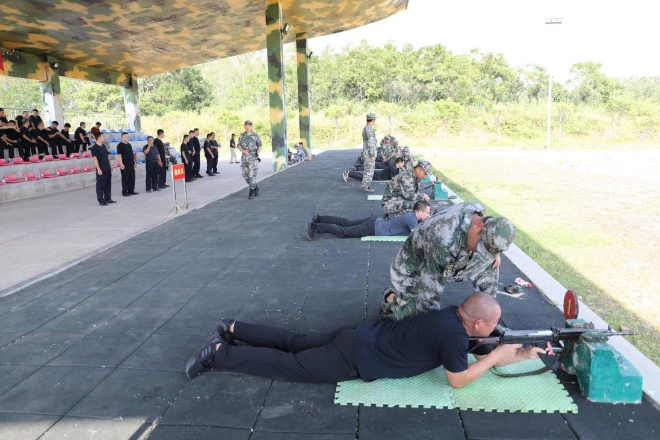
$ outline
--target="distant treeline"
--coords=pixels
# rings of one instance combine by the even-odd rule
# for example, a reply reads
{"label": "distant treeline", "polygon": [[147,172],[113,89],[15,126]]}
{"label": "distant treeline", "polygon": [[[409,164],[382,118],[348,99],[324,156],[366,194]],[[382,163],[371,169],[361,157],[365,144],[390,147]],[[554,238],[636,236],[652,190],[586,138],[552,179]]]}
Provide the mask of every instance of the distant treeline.
{"label": "distant treeline", "polygon": [[[533,65],[517,68],[510,66],[503,55],[473,51],[466,54],[453,54],[440,44],[414,50],[410,45],[399,49],[392,44],[374,48],[364,41],[338,51],[326,50],[311,57],[310,64],[313,145],[326,147],[355,145],[360,141],[359,132],[366,112],[373,111],[378,115],[377,132],[381,135],[392,132],[421,144],[485,144],[511,142],[540,143],[545,134],[548,73],[543,67]],[[256,52],[139,79],[140,103],[145,129],[173,127],[173,134],[194,126],[214,131],[239,132],[244,118],[255,120],[255,128],[264,135],[269,132],[267,67],[263,52]],[[566,142],[602,141],[607,142],[658,142],[660,129],[660,76],[618,79],[606,76],[597,62],[584,62],[573,65],[567,83],[553,83],[553,136]],[[62,78],[63,108],[78,111],[123,110],[122,89]],[[0,106],[30,108],[41,105],[38,83],[0,77]],[[298,139],[296,66],[294,47],[287,46],[285,59],[286,93],[290,144]]]}

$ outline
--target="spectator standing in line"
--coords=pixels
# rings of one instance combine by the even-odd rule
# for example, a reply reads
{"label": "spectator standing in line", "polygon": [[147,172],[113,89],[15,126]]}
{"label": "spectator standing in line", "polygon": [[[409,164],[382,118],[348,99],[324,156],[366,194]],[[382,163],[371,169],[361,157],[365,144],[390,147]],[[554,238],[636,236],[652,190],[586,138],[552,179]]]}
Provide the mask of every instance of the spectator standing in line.
{"label": "spectator standing in line", "polygon": [[90,149],[97,172],[96,181],[96,188],[97,200],[102,207],[112,203],[117,203],[111,197],[112,170],[109,159],[109,153],[104,144],[104,134],[101,132],[97,132],[95,136],[95,143]]}
{"label": "spectator standing in line", "polygon": [[[117,146],[117,157],[119,164],[121,174],[122,188],[122,196],[127,196],[136,195],[140,193],[135,192],[135,173],[137,158],[136,154],[133,150],[132,145],[128,142],[129,138],[128,134],[124,132],[121,135],[121,141]],[[103,148],[107,150],[104,144]],[[99,142],[97,137],[97,139],[97,145]]]}
{"label": "spectator standing in line", "polygon": [[76,147],[75,153],[81,153],[81,147],[83,152],[86,151],[89,144],[89,138],[87,133],[85,129],[86,125],[85,122],[80,122],[79,126],[74,133],[74,139]]}
{"label": "spectator standing in line", "polygon": [[31,129],[33,130],[38,129],[40,123],[44,123],[42,119],[39,115],[39,113],[37,109],[33,109],[32,111],[32,115],[29,116],[30,128]]}
{"label": "spectator standing in line", "polygon": [[190,182],[194,180],[192,173],[192,149],[189,143],[190,134],[186,134],[188,135],[184,135],[180,149],[181,156],[184,163],[185,171],[185,181]]}
{"label": "spectator standing in line", "polygon": [[34,138],[31,130],[30,129],[30,123],[28,118],[23,119],[23,125],[20,130],[19,154],[22,158],[22,159],[27,161],[31,155],[37,154],[38,143]]}
{"label": "spectator standing in line", "polygon": [[215,175],[219,174],[217,168],[218,163],[219,147],[220,147],[217,141],[216,140],[216,136],[214,132],[212,132],[211,135],[211,143],[212,151],[214,155],[213,165],[212,169],[213,175]]}
{"label": "spectator standing in line", "polygon": [[193,158],[193,174],[194,178],[198,179],[203,177],[200,173],[201,149],[202,149],[199,137],[200,132],[198,128],[194,128],[190,141],[194,149]]}
{"label": "spectator standing in line", "polygon": [[168,165],[167,167],[168,162],[166,158],[166,153],[165,146],[162,140],[164,136],[164,130],[158,128],[157,132],[157,136],[154,140],[154,144],[157,148],[160,159],[162,166],[158,170],[158,189],[164,189],[170,186],[166,184],[166,180]]}
{"label": "spectator standing in line", "polygon": [[146,163],[146,192],[156,191],[160,191],[158,183],[159,175],[159,169],[163,167],[160,155],[157,148],[154,144],[154,140],[153,136],[148,136],[147,140],[147,144],[142,148],[145,155]]}
{"label": "spectator standing in line", "polygon": [[230,146],[230,152],[231,156],[230,157],[230,163],[239,163],[236,153],[236,146],[235,133],[231,133]]}
{"label": "spectator standing in line", "polygon": [[214,156],[211,144],[212,132],[206,135],[206,139],[204,142],[204,149],[205,157],[207,165],[206,170],[206,174],[209,176],[214,176],[213,171]]}

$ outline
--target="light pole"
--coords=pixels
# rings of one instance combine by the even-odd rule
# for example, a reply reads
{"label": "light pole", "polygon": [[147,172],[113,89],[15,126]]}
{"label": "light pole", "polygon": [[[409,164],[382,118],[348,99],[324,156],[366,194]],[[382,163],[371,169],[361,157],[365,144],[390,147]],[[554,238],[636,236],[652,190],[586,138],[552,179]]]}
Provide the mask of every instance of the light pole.
{"label": "light pole", "polygon": [[[551,114],[552,92],[552,73],[548,72],[549,77],[548,90],[548,94],[547,111],[548,115],[547,124],[546,151],[550,149],[551,129]],[[563,18],[546,18],[545,23],[547,25],[557,25],[562,24]]]}

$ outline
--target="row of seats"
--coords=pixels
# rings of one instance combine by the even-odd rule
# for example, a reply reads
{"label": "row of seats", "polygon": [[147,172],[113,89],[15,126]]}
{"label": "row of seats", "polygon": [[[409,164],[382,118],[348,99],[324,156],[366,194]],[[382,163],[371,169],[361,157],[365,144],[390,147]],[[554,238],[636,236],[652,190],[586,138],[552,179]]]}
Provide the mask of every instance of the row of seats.
{"label": "row of seats", "polygon": [[96,167],[84,166],[80,168],[76,167],[71,167],[68,171],[64,169],[57,169],[54,174],[48,171],[44,171],[38,174],[30,173],[23,174],[21,178],[14,175],[5,176],[0,182],[0,185],[17,183],[21,183],[29,181],[37,181],[42,179],[53,178],[70,175],[92,172],[96,171]]}
{"label": "row of seats", "polygon": [[[147,140],[147,136],[145,135],[141,135],[143,136],[130,136],[129,138],[129,142],[145,141]],[[116,137],[112,136],[107,137],[109,138],[109,142],[116,143],[122,142],[121,141],[121,136]]]}

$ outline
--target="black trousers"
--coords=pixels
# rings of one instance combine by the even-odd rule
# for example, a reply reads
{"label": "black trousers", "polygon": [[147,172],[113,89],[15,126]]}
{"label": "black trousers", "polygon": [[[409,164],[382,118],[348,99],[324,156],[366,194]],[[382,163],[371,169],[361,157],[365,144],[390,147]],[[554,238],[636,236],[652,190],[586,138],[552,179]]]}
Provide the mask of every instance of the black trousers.
{"label": "black trousers", "polygon": [[185,178],[186,181],[190,181],[192,180],[194,175],[193,170],[193,169],[192,156],[188,161],[186,164],[184,160]]}
{"label": "black trousers", "polygon": [[212,170],[214,174],[217,174],[218,172],[217,168],[218,162],[218,154],[217,149],[214,154],[215,154],[215,156],[213,160],[213,166]]}
{"label": "black trousers", "polygon": [[62,144],[63,140],[54,138],[49,141],[51,149],[51,153],[55,158],[59,154],[64,154],[63,146]]}
{"label": "black trousers", "polygon": [[196,152],[196,153],[193,157],[193,168],[192,173],[193,171],[193,176],[197,176],[199,175],[200,167],[200,152]]}
{"label": "black trousers", "polygon": [[[48,149],[48,145],[47,145],[40,141],[37,142],[37,147],[39,151],[40,154],[47,155],[49,154]],[[34,149],[32,149],[32,154],[36,154]]]}
{"label": "black trousers", "polygon": [[102,171],[103,173],[102,175],[96,174],[96,187],[97,199],[100,203],[106,201],[111,200],[111,191],[112,175],[110,170],[106,171]]}
{"label": "black trousers", "polygon": [[[390,180],[399,173],[399,169],[394,165],[392,165],[387,168],[380,170],[374,171],[373,181],[377,181]],[[352,178],[362,181],[363,177],[363,171],[350,171],[348,175]]]}
{"label": "black trousers", "polygon": [[[27,141],[19,141],[18,152],[19,156],[27,161],[32,154],[36,154],[37,148],[37,144],[32,143]],[[10,158],[13,158],[14,156],[13,150],[10,150]]]}
{"label": "black trousers", "polygon": [[215,159],[209,156],[205,156],[206,162],[206,174],[210,174],[209,175],[213,174],[213,169],[215,161]]}
{"label": "black trousers", "polygon": [[135,191],[135,165],[126,165],[124,170],[121,170],[122,194],[127,194]]}
{"label": "black trousers", "polygon": [[315,230],[320,233],[327,233],[335,235],[340,238],[360,238],[366,236],[371,236],[375,235],[375,225],[377,216],[367,218],[359,220],[350,220],[343,218],[331,216],[319,216],[319,222],[314,224]]}
{"label": "black trousers", "polygon": [[167,167],[165,166],[167,163],[165,156],[161,156],[161,162],[163,163],[163,167],[159,167],[158,170],[158,187],[160,188],[164,188],[166,183]]}
{"label": "black trousers", "polygon": [[82,152],[87,151],[88,143],[89,142],[84,142],[78,139],[77,139],[73,142],[75,142],[75,147],[74,152],[79,153],[81,152],[81,146],[82,148]]}
{"label": "black trousers", "polygon": [[354,379],[359,377],[353,349],[353,336],[356,325],[348,325],[329,332],[307,335],[297,334],[282,329],[264,325],[236,322],[234,326],[234,338],[252,346],[231,346],[224,344],[215,355],[215,369],[266,377],[284,381],[299,382],[332,383]]}
{"label": "black trousers", "polygon": [[67,142],[65,141],[66,154],[68,158],[73,152],[77,152],[77,149],[73,141],[71,142]]}
{"label": "black trousers", "polygon": [[[389,167],[390,165],[389,161],[383,162],[376,161],[375,164],[375,168],[380,169],[385,169]],[[356,171],[363,171],[364,169],[364,165],[363,163],[357,164],[357,162],[354,166],[354,167]]]}
{"label": "black trousers", "polygon": [[146,161],[146,190],[158,189],[159,167],[158,162]]}

